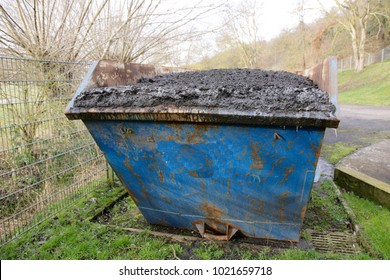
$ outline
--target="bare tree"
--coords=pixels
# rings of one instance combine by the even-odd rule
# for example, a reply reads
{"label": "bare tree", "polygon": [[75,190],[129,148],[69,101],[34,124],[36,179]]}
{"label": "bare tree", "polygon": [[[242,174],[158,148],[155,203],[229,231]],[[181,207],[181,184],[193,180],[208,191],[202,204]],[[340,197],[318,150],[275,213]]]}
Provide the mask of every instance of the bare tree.
{"label": "bare tree", "polygon": [[[367,29],[370,18],[374,17],[378,18],[382,16],[388,18],[390,15],[383,14],[376,9],[379,0],[334,0],[335,3],[340,13],[336,18],[338,22],[349,34],[351,39],[353,54],[355,62],[355,70],[359,71],[363,70],[367,39]],[[329,15],[329,14],[322,5],[322,9]],[[380,20],[378,25],[380,28]]]}
{"label": "bare tree", "polygon": [[192,24],[204,16],[209,15],[218,8],[218,5],[212,4],[203,4],[203,0],[189,4],[176,2],[172,6],[173,2],[160,0],[123,0],[116,3],[115,8],[109,9],[103,19],[104,24],[95,26],[97,35],[93,37],[92,41],[94,46],[98,46],[93,52],[93,57],[98,59],[107,58],[116,59],[125,62],[142,62],[146,61],[157,52],[161,53],[165,51],[170,52],[172,48],[183,42],[189,41],[194,38],[205,32],[194,27]]}
{"label": "bare tree", "polygon": [[0,44],[3,48],[3,52],[21,57],[44,58],[70,60],[75,60],[80,58],[81,51],[85,43],[89,40],[89,36],[93,25],[98,19],[101,13],[109,4],[109,0],[96,1],[90,0],[70,0],[66,1],[56,0],[4,0],[0,7]]}
{"label": "bare tree", "polygon": [[225,21],[224,23],[225,27],[224,41],[226,42],[230,41],[233,47],[238,46],[240,50],[240,54],[245,66],[251,68],[258,67],[259,63],[258,59],[260,50],[259,43],[261,39],[259,34],[260,28],[260,24],[259,20],[261,13],[262,5],[259,1],[253,0],[246,0],[241,2],[240,2],[238,6],[228,6],[225,12]]}
{"label": "bare tree", "polygon": [[307,58],[306,57],[307,33],[305,21],[305,12],[306,14],[305,0],[298,0],[297,6],[294,12],[298,17],[299,18],[299,22],[297,30],[299,35],[300,50],[302,57],[302,70],[306,69]]}
{"label": "bare tree", "polygon": [[25,57],[57,59],[76,61],[87,58],[97,59],[110,58],[122,61],[144,61],[153,54],[155,50],[165,46],[169,49],[170,44],[176,44],[179,40],[184,41],[205,31],[197,30],[193,28],[193,32],[188,32],[187,26],[218,8],[216,4],[203,4],[202,0],[190,4],[169,0],[66,0],[4,0],[0,7],[0,47],[4,53]]}

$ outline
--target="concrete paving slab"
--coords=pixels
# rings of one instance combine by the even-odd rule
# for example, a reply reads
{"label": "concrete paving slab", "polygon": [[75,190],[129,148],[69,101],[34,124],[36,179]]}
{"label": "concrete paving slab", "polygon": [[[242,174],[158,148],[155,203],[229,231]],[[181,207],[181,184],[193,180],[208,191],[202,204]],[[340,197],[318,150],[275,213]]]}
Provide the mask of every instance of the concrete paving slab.
{"label": "concrete paving slab", "polygon": [[334,176],[335,182],[341,187],[354,192],[358,195],[373,200],[390,209],[390,140],[388,139],[364,148],[345,158],[336,166]]}
{"label": "concrete paving slab", "polygon": [[360,149],[354,153],[340,161],[340,163],[336,166],[352,169],[371,177],[384,182],[390,185],[390,139],[382,140],[382,141],[367,147]]}

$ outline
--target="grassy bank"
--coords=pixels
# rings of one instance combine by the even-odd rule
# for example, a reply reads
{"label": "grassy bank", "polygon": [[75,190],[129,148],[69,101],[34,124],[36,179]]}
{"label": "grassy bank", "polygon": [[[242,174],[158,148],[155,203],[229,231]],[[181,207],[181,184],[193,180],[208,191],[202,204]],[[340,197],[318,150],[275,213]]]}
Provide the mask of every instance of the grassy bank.
{"label": "grassy bank", "polygon": [[368,66],[362,71],[357,73],[353,70],[342,71],[338,76],[339,98],[339,102],[342,104],[356,104],[373,105],[390,106],[390,59],[382,63],[373,64]]}
{"label": "grassy bank", "polygon": [[388,260],[390,259],[390,211],[387,209],[368,200],[356,196],[351,193],[344,193],[344,197],[355,214],[358,223],[361,227],[361,234],[364,240],[372,245],[372,254]]}

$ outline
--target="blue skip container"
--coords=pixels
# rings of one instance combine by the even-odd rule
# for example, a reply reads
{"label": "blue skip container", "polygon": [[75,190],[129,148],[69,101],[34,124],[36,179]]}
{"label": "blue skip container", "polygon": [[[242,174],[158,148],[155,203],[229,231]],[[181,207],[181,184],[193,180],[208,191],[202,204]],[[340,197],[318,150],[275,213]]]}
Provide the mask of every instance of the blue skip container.
{"label": "blue skip container", "polygon": [[101,61],[93,66],[66,110],[68,119],[79,119],[83,121],[112,168],[147,221],[151,224],[198,230],[202,237],[217,240],[228,240],[238,232],[248,237],[290,241],[298,241],[307,206],[326,127],[337,127],[339,120],[333,116],[317,117],[301,114],[265,114],[209,109],[205,110],[175,109],[162,111],[139,108],[76,108],[73,101],[85,88],[123,85],[133,83],[141,77],[151,77],[170,70],[147,65],[125,64],[109,61]]}

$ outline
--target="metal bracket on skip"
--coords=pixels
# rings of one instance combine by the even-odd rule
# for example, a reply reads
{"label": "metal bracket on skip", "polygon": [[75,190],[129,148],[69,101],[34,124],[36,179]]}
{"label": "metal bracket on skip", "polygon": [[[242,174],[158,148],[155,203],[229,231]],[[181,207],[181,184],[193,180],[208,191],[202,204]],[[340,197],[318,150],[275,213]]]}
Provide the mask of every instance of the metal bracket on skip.
{"label": "metal bracket on skip", "polygon": [[202,222],[198,222],[194,223],[199,232],[202,237],[208,240],[223,241],[229,241],[238,231],[238,229],[230,226],[228,225],[226,225],[226,234],[224,235],[217,235],[205,232],[206,224],[205,222],[201,221]]}

